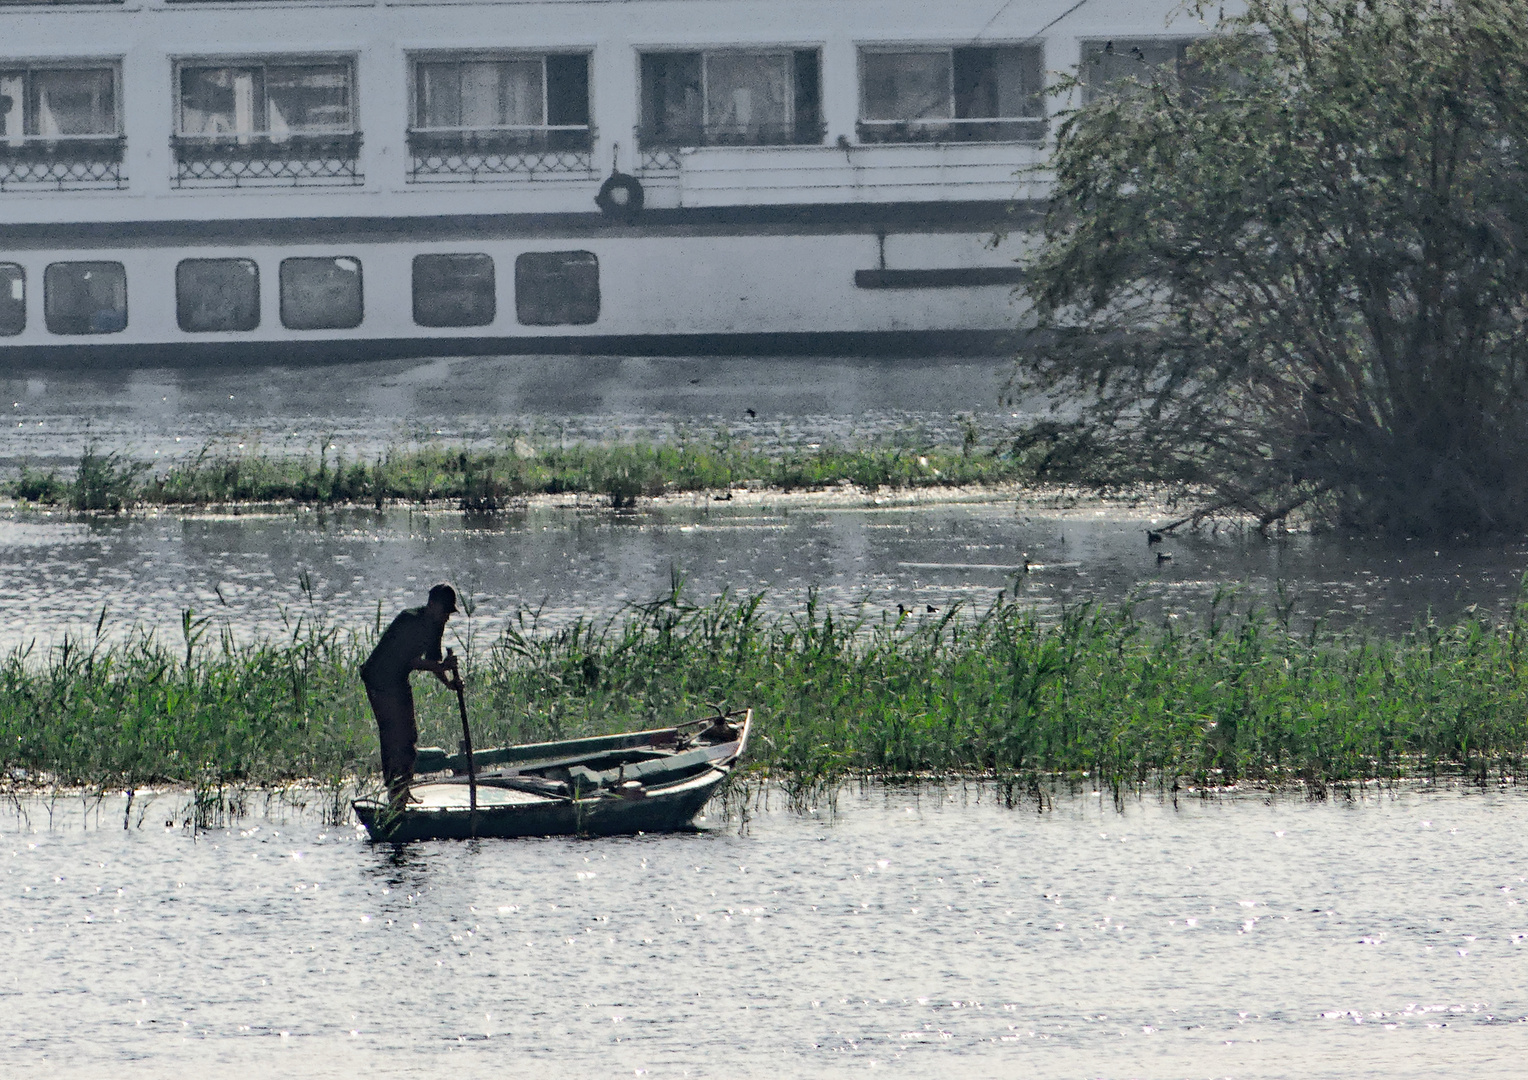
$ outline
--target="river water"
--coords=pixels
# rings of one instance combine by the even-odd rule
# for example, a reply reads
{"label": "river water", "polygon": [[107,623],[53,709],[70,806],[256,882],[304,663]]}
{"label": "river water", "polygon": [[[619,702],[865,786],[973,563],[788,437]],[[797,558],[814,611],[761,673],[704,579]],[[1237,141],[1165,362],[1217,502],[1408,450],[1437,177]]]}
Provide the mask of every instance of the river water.
{"label": "river water", "polygon": [[[142,514],[117,519],[0,511],[0,648],[57,642],[65,632],[92,632],[105,611],[104,632],[119,636],[138,625],[178,634],[182,609],[191,608],[244,635],[278,633],[300,616],[358,628],[420,599],[432,581],[449,578],[475,600],[474,630],[492,632],[519,609],[538,611],[543,626],[611,616],[668,590],[673,574],[683,575],[692,599],[704,600],[724,590],[766,593],[771,610],[797,610],[814,588],[826,604],[869,612],[990,604],[1001,589],[1052,615],[1064,605],[1139,597],[1153,613],[1202,614],[1226,585],[1269,607],[1288,601],[1294,620],[1404,628],[1431,614],[1450,619],[1472,604],[1499,610],[1515,599],[1528,558],[1525,542],[1494,542],[1441,549],[1416,541],[1373,542],[1330,537],[1263,538],[1235,532],[1191,534],[1148,547],[1144,530],[1175,515],[1171,508],[1017,503],[1011,496],[974,500],[967,496],[867,497],[838,493],[797,497],[741,496],[726,504],[697,496],[622,514],[572,499],[493,516],[401,510],[227,516]],[[352,459],[419,438],[486,444],[520,430],[539,440],[647,437],[726,430],[762,445],[891,439],[906,445],[959,442],[963,416],[993,443],[1025,414],[1001,403],[1009,359],[885,362],[825,359],[586,358],[516,357],[298,367],[32,372],[0,379],[13,426],[0,441],[0,468],[68,468],[86,444],[157,460],[185,458],[205,447],[313,454],[322,443]]]}
{"label": "river water", "polygon": [[[721,503],[703,495],[618,514],[593,503],[543,501],[499,516],[413,511],[212,515],[136,514],[117,519],[0,510],[0,648],[52,643],[72,631],[124,634],[137,625],[176,634],[188,607],[245,636],[280,633],[299,616],[359,628],[417,602],[432,581],[449,578],[474,600],[473,630],[489,633],[519,610],[537,611],[543,627],[612,616],[667,591],[674,574],[684,576],[691,599],[704,600],[724,590],[766,593],[772,611],[798,610],[813,589],[825,604],[869,613],[989,604],[1003,589],[1051,616],[1066,605],[1140,597],[1149,612],[1201,616],[1222,587],[1240,588],[1244,603],[1289,604],[1293,619],[1395,630],[1431,615],[1451,619],[1473,604],[1497,611],[1515,600],[1528,555],[1522,540],[1455,546],[1304,536],[1269,539],[1237,532],[1187,534],[1149,547],[1145,529],[1177,515],[1170,507],[1017,502],[1012,496],[863,496],[842,492],[798,497],[751,495]],[[669,438],[680,432],[727,430],[761,444],[892,439],[906,445],[959,442],[963,416],[991,443],[1022,418],[1000,402],[1011,361],[519,357],[459,359],[224,371],[204,368],[37,372],[0,379],[14,425],[0,442],[0,469],[67,467],[87,443],[160,460],[189,456],[205,446],[311,455],[321,443],[353,459],[415,438],[487,443],[519,430],[539,439]]]}
{"label": "river water", "polygon": [[372,846],[352,827],[324,827],[312,811],[252,815],[237,828],[195,834],[163,824],[176,799],[136,805],[124,831],[122,802],[30,804],[4,818],[0,919],[8,960],[0,985],[0,1074],[19,1077],[390,1076],[913,1077],[1520,1077],[1528,1003],[1528,861],[1520,841],[1528,811],[1522,792],[1376,792],[1326,804],[1245,796],[1125,805],[1083,791],[1045,812],[1006,809],[975,789],[844,792],[834,813],[756,809],[746,826],[711,815],[698,834],[593,841],[543,840]]}
{"label": "river water", "polygon": [[[123,802],[23,799],[0,817],[0,927],[10,956],[0,983],[0,1076],[441,1075],[812,1077],[884,1072],[912,1077],[1518,1076],[1528,1010],[1523,796],[1515,791],[1462,794],[1418,787],[1324,804],[1237,795],[1208,801],[1111,803],[1084,791],[1043,812],[1005,809],[981,789],[850,792],[812,814],[756,804],[746,825],[712,807],[700,833],[666,837],[371,846],[357,830],[278,801],[225,830],[185,832],[179,793]],[[56,642],[63,632],[174,632],[187,606],[246,636],[280,632],[299,618],[365,628],[447,577],[472,603],[456,634],[490,634],[517,610],[535,610],[543,626],[619,614],[684,576],[691,598],[763,590],[773,611],[795,610],[809,598],[871,614],[989,603],[1003,590],[1050,616],[1068,604],[1138,598],[1153,613],[1201,614],[1225,586],[1263,604],[1289,603],[1293,619],[1389,629],[1513,601],[1528,553],[1520,541],[1456,547],[1220,532],[1145,541],[1169,507],[1041,503],[954,494],[890,497],[840,492],[797,497],[685,498],[620,514],[590,503],[541,501],[499,516],[412,511],[83,518],[0,511],[0,648]],[[998,403],[1007,361],[884,365],[843,361],[585,360],[519,358],[287,369],[35,373],[1,380],[15,425],[0,443],[0,468],[68,466],[86,443],[165,460],[211,445],[309,454],[322,442],[354,456],[413,439],[612,438],[726,429],[760,442],[958,440],[962,414],[995,440],[1016,416]]]}

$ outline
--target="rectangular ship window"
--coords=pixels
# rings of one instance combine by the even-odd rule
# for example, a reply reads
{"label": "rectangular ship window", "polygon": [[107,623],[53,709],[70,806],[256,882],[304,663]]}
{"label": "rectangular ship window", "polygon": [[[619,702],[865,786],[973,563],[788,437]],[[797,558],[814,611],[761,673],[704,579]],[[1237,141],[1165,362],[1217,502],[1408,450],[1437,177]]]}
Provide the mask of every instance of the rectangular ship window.
{"label": "rectangular ship window", "polygon": [[66,335],[106,334],[119,332],[126,328],[128,314],[125,269],[119,262],[60,262],[51,264],[46,268],[44,280],[44,311],[46,328],[53,334]]}
{"label": "rectangular ship window", "polygon": [[323,58],[251,60],[232,63],[203,60],[179,62],[175,76],[174,183],[178,186],[342,186],[362,183],[359,162],[361,135],[356,129],[354,62],[348,58]]}
{"label": "rectangular ship window", "polygon": [[184,136],[267,136],[275,138],[292,135],[349,133],[354,130],[351,62],[347,61],[295,63],[256,63],[227,66],[182,65],[179,70],[178,133]]}
{"label": "rectangular ship window", "polygon": [[823,136],[820,103],[820,56],[817,50],[718,50],[701,52],[646,53],[641,56],[641,126],[638,140],[643,147],[672,147],[722,145],[779,145],[820,143]]}
{"label": "rectangular ship window", "polygon": [[1039,45],[989,47],[866,49],[860,53],[861,105],[858,133],[862,142],[1040,141],[1045,135],[1043,51]]}
{"label": "rectangular ship window", "polygon": [[23,332],[26,324],[25,272],[23,266],[11,263],[0,263],[0,336],[14,336]]}
{"label": "rectangular ship window", "polygon": [[1093,101],[1109,87],[1119,85],[1131,79],[1149,85],[1153,79],[1165,71],[1181,77],[1190,75],[1187,51],[1194,38],[1149,38],[1145,39],[1115,39],[1107,41],[1085,41],[1082,46],[1082,79],[1084,104]]}
{"label": "rectangular ship window", "polygon": [[247,331],[257,328],[260,320],[259,273],[255,261],[243,258],[189,259],[181,261],[176,268],[177,319],[181,330],[188,332]]}
{"label": "rectangular ship window", "polygon": [[429,327],[466,327],[489,325],[496,317],[495,270],[493,259],[485,254],[416,255],[412,265],[413,318],[416,324]]}
{"label": "rectangular ship window", "polygon": [[0,70],[0,136],[7,144],[18,145],[28,136],[44,139],[65,139],[90,136],[116,136],[120,130],[117,102],[117,74],[115,66],[30,68],[22,70]]}
{"label": "rectangular ship window", "polygon": [[599,269],[596,254],[586,251],[528,252],[517,256],[515,268],[516,308],[518,322],[525,325],[574,325],[591,324],[597,321],[600,309]]}
{"label": "rectangular ship window", "polygon": [[60,190],[122,187],[125,179],[122,167],[124,143],[119,112],[119,72],[116,65],[75,66],[31,65],[8,66],[0,60],[0,190]]}
{"label": "rectangular ship window", "polygon": [[320,329],[349,329],[360,325],[364,311],[361,263],[352,257],[294,257],[283,260],[280,266],[280,312],[282,325],[289,329],[307,330]]}
{"label": "rectangular ship window", "polygon": [[589,58],[588,54],[474,54],[418,57],[413,64],[413,109],[408,141],[412,158],[410,179],[455,178],[473,180],[484,176],[549,172],[590,174],[591,169],[592,131],[590,117]]}

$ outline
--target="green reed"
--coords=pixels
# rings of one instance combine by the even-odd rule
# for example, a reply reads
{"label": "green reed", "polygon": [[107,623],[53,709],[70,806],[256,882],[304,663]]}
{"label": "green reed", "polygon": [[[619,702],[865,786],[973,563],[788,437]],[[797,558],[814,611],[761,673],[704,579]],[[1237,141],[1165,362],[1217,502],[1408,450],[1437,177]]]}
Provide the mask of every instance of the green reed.
{"label": "green reed", "polygon": [[[749,768],[798,790],[822,790],[852,776],[893,780],[982,775],[1022,793],[1059,776],[1124,790],[1147,784],[1207,786],[1242,780],[1310,785],[1412,776],[1516,777],[1528,745],[1528,675],[1522,662],[1528,605],[1495,622],[1475,615],[1447,627],[1429,623],[1395,637],[1293,631],[1276,616],[1221,596],[1200,619],[1148,624],[1129,606],[1079,608],[1049,622],[1005,598],[984,609],[918,615],[831,611],[812,600],[794,612],[768,615],[760,595],[690,605],[678,591],[614,620],[539,631],[531,614],[519,612],[496,629],[457,624],[477,745],[562,738],[673,723],[723,705],[757,710]],[[138,631],[121,640],[71,638],[48,651],[17,650],[0,661],[0,765],[13,782],[119,788],[173,781],[211,788],[311,779],[330,785],[375,771],[375,733],[355,671],[372,638],[298,618],[282,637],[244,644],[187,611],[177,641]],[[418,677],[422,742],[454,748],[460,731],[453,696],[426,677]]]}
{"label": "green reed", "polygon": [[31,502],[66,505],[79,510],[114,510],[133,505],[199,505],[288,502],[320,504],[455,501],[466,509],[492,510],[527,495],[576,493],[608,496],[617,506],[668,493],[726,490],[740,484],[788,490],[817,490],[847,482],[870,489],[1002,483],[1027,477],[1029,470],[1004,444],[981,446],[971,427],[961,447],[825,444],[809,448],[766,450],[722,432],[672,440],[532,446],[526,439],[511,434],[490,448],[461,448],[435,442],[395,448],[369,459],[348,456],[323,441],[317,453],[294,457],[258,451],[220,452],[209,447],[193,458],[157,467],[87,447],[72,478],[24,468],[19,476],[0,485],[0,493]]}

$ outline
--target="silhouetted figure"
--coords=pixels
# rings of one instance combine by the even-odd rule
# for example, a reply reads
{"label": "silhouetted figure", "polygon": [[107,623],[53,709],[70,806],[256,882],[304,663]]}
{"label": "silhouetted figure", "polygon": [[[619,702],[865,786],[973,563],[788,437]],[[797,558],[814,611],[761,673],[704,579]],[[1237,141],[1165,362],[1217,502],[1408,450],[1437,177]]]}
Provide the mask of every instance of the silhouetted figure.
{"label": "silhouetted figure", "polygon": [[751,408],[747,408],[745,411],[747,416],[751,419],[756,418],[757,414],[755,410]]}
{"label": "silhouetted figure", "polygon": [[1147,534],[1148,546],[1159,544],[1163,542],[1164,538],[1164,533],[1157,531],[1148,529]]}
{"label": "silhouetted figure", "polygon": [[417,731],[414,702],[408,678],[413,670],[431,671],[447,688],[456,686],[447,673],[457,671],[456,658],[443,658],[441,644],[445,624],[456,609],[456,593],[450,585],[438,584],[430,590],[426,606],[404,610],[394,618],[359,671],[378,726],[383,774],[392,804],[401,807],[407,800],[416,757]]}

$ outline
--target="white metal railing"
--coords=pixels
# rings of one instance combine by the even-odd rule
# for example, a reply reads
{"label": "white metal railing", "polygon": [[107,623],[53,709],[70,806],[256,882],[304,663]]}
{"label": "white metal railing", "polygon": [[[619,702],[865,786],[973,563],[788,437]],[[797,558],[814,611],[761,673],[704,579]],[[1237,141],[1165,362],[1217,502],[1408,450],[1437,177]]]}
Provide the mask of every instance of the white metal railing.
{"label": "white metal railing", "polygon": [[887,120],[875,119],[861,119],[857,121],[857,132],[862,142],[928,142],[932,141],[971,142],[995,141],[1042,142],[1046,135],[1047,119],[1042,117],[920,118]]}

